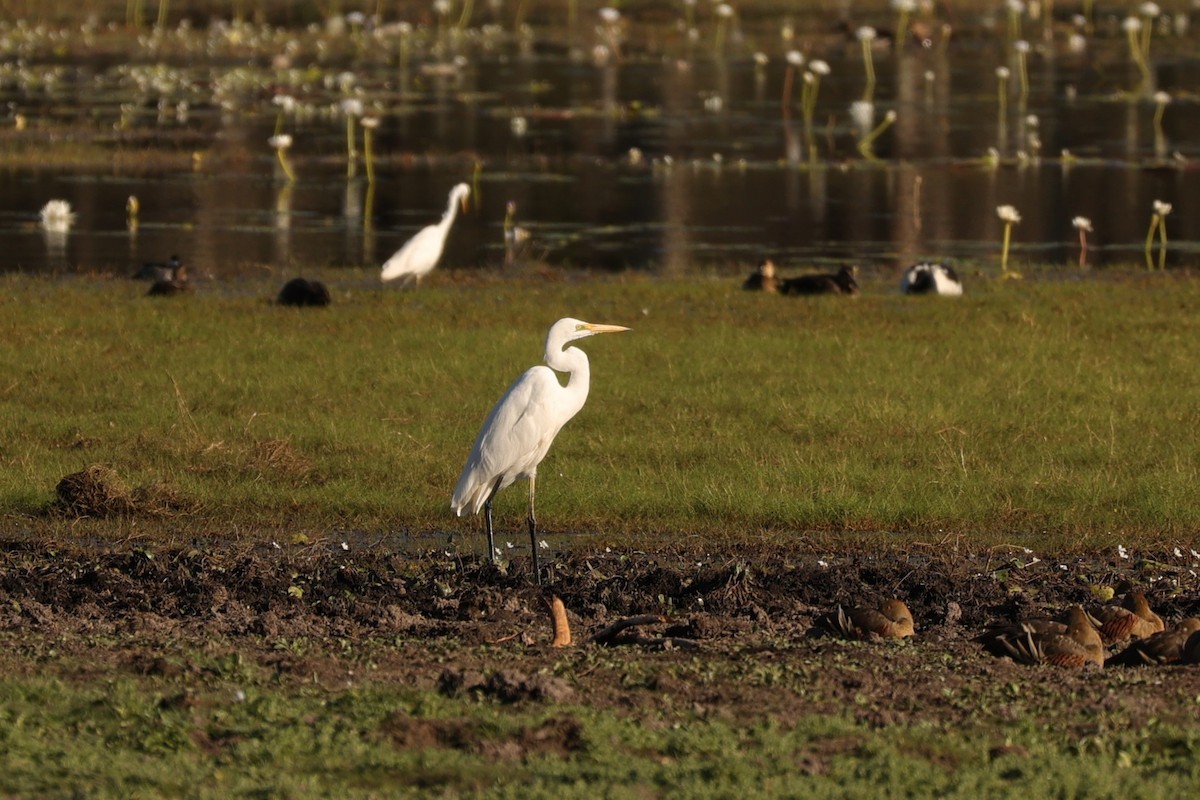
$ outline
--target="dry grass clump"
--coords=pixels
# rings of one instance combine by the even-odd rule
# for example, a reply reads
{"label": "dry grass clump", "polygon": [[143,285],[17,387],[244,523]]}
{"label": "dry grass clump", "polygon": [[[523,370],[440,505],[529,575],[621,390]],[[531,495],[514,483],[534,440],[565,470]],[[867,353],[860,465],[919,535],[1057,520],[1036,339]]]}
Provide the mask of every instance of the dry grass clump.
{"label": "dry grass clump", "polygon": [[50,512],[73,518],[104,518],[121,515],[167,516],[194,510],[196,504],[184,496],[178,488],[162,482],[156,482],[130,489],[114,468],[101,464],[93,464],[83,470],[63,477],[56,486],[56,502],[50,505]]}

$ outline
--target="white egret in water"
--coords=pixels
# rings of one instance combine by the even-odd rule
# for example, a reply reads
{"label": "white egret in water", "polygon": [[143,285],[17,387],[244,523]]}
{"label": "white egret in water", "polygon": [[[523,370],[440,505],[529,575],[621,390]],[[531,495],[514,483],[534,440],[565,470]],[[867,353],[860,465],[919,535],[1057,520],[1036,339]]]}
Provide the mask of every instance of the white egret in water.
{"label": "white egret in water", "polygon": [[[627,331],[626,327],[589,323],[565,317],[553,324],[547,334],[545,352],[546,366],[533,366],[516,380],[491,410],[478,435],[453,493],[451,508],[459,516],[484,510],[489,558],[495,563],[492,517],[493,500],[498,491],[523,478],[529,479],[529,509],[528,520],[534,574],[540,584],[541,578],[537,559],[536,521],[534,508],[536,471],[559,431],[583,406],[588,395],[590,379],[589,361],[585,353],[576,347],[565,347],[569,342],[596,334]],[[566,387],[560,384],[556,371],[569,373]]]}
{"label": "white egret in water", "polygon": [[448,206],[440,222],[424,228],[415,235],[382,266],[381,281],[388,281],[403,277],[405,284],[413,280],[419,285],[421,278],[433,270],[441,256],[449,230],[461,205],[465,213],[470,189],[466,183],[459,183],[450,191]]}

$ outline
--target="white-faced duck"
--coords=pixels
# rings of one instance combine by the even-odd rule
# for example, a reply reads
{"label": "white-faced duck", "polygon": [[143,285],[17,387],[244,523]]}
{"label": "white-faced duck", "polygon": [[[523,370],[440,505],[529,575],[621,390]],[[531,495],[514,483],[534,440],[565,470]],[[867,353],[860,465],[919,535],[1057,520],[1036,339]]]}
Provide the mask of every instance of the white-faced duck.
{"label": "white-faced duck", "polygon": [[187,266],[181,265],[171,272],[170,276],[159,277],[153,283],[147,293],[148,296],[170,296],[190,291]]}
{"label": "white-faced duck", "polygon": [[280,305],[303,307],[319,307],[328,306],[331,301],[331,296],[326,286],[320,281],[298,277],[292,279],[285,284],[278,295],[276,301]]}
{"label": "white-faced duck", "polygon": [[807,295],[830,294],[856,295],[860,292],[856,279],[857,267],[842,266],[836,274],[823,273],[804,275],[782,281],[779,288],[781,293],[787,295]]}
{"label": "white-faced duck", "polygon": [[133,280],[170,280],[174,275],[175,271],[183,265],[178,255],[172,255],[166,263],[158,262],[145,262],[140,269],[130,276]]}
{"label": "white-faced duck", "polygon": [[904,272],[900,287],[903,294],[933,294],[951,296],[960,296],[963,292],[963,286],[955,271],[951,266],[939,263],[923,262],[910,267]]}
{"label": "white-faced duck", "polygon": [[768,259],[761,263],[757,270],[744,281],[742,288],[746,290],[762,291],[772,293],[778,290],[778,281],[776,275],[776,268],[772,260]]}

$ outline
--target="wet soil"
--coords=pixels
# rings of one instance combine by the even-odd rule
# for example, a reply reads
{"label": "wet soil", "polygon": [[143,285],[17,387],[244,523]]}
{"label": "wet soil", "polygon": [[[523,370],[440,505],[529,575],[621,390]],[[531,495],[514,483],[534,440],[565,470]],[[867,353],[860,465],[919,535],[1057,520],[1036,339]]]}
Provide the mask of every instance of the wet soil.
{"label": "wet soil", "polygon": [[[558,554],[543,589],[531,582],[528,560],[517,556],[507,571],[445,550],[413,554],[328,540],[295,545],[196,542],[151,548],[134,542],[86,544],[12,536],[0,540],[0,668],[10,675],[59,670],[83,681],[112,671],[172,678],[198,670],[195,653],[233,653],[284,681],[316,681],[334,690],[350,681],[389,681],[450,694],[470,693],[504,703],[586,704],[642,717],[666,710],[740,720],[846,713],[871,726],[1008,722],[1027,713],[1053,714],[1055,723],[1083,736],[1096,727],[1098,715],[1132,726],[1152,720],[1194,724],[1193,699],[1200,695],[1200,667],[1190,665],[1078,670],[1023,665],[989,655],[972,639],[990,623],[1054,613],[1072,604],[1098,605],[1095,587],[1142,588],[1167,622],[1200,614],[1199,560],[1189,552],[1075,554],[1054,559],[1017,550],[965,553],[948,546],[901,551],[887,548],[838,553],[762,545],[715,550],[673,545],[644,552],[583,551]],[[852,605],[890,597],[902,598],[912,610],[918,633],[910,640],[848,642],[827,633],[820,620],[839,604]],[[401,742],[469,735],[398,717],[388,730]],[[572,647],[552,649],[549,596],[563,598],[575,637]],[[569,717],[529,732],[528,747],[570,747]],[[634,615],[655,615],[602,645],[591,639],[608,625]]]}

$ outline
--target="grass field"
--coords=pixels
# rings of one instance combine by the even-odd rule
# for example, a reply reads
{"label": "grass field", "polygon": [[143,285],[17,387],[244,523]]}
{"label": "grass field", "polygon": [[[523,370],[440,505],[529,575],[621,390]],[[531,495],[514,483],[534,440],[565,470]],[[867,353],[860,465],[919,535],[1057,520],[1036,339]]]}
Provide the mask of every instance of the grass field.
{"label": "grass field", "polygon": [[[329,275],[337,301],[328,310],[300,311],[269,305],[275,285],[254,285],[234,293],[211,284],[184,298],[146,299],[143,285],[120,279],[7,276],[1,283],[0,504],[6,517],[39,526],[59,478],[95,462],[111,465],[131,485],[168,484],[193,505],[186,519],[167,516],[157,523],[238,536],[343,529],[416,534],[477,529],[447,513],[449,495],[482,419],[512,379],[542,358],[544,331],[560,315],[628,325],[633,332],[583,342],[592,359],[593,385],[588,404],[556,441],[539,480],[539,514],[549,532],[651,537],[801,531],[969,534],[972,538],[1064,547],[1177,538],[1197,527],[1194,364],[1200,286],[1190,276],[1129,274],[1105,279],[970,283],[960,300],[905,298],[881,282],[856,299],[799,300],[740,291],[733,279],[660,280],[641,276],[551,282],[442,276],[417,292],[382,291],[361,275]],[[497,501],[502,523],[514,526],[523,516],[526,492],[514,486]]]}
{"label": "grass field", "polygon": [[[738,275],[667,279],[638,275],[489,277],[447,271],[416,292],[380,289],[372,272],[325,272],[335,304],[319,311],[278,308],[268,302],[283,281],[203,282],[192,296],[147,299],[144,284],[112,277],[6,275],[0,291],[0,795],[18,797],[596,796],[980,796],[1163,797],[1195,785],[1197,668],[1117,668],[1088,672],[1026,667],[985,655],[970,638],[987,620],[1096,600],[1098,588],[1145,583],[1170,619],[1200,612],[1189,553],[1197,523],[1194,364],[1200,286],[1191,275],[1115,271],[1083,278],[1025,268],[1026,282],[999,282],[969,273],[963,299],[899,297],[891,277],[868,280],[861,298],[794,299],[740,291]],[[631,326],[632,332],[585,341],[594,380],[589,402],[554,445],[539,478],[539,514],[580,639],[620,614],[662,612],[700,638],[699,652],[580,645],[552,651],[543,639],[542,599],[521,565],[505,574],[479,565],[480,521],[450,516],[449,494],[483,417],[511,379],[540,359],[545,328],[562,315]],[[844,643],[810,635],[822,608],[888,592],[908,600],[921,627],[914,643]],[[75,518],[52,509],[58,479],[95,463],[111,466],[133,492],[131,508],[110,518]],[[524,489],[518,485],[499,496],[498,535],[523,550]],[[482,688],[456,694],[443,686],[445,674],[489,676]],[[556,680],[551,698],[521,687]],[[394,550],[410,534],[418,554]]]}

